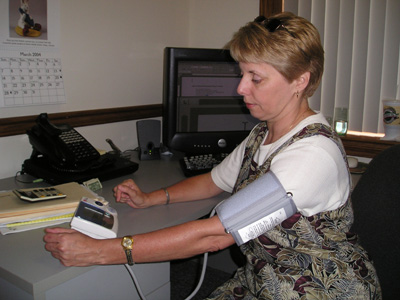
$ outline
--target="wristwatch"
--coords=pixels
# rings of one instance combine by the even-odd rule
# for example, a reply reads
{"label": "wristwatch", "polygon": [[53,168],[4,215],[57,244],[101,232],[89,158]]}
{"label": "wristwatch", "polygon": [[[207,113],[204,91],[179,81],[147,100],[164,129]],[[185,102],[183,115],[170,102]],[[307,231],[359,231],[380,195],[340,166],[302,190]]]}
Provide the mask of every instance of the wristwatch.
{"label": "wristwatch", "polygon": [[124,236],[121,242],[121,244],[125,252],[127,259],[129,265],[134,265],[134,262],[132,256],[133,240],[132,236]]}

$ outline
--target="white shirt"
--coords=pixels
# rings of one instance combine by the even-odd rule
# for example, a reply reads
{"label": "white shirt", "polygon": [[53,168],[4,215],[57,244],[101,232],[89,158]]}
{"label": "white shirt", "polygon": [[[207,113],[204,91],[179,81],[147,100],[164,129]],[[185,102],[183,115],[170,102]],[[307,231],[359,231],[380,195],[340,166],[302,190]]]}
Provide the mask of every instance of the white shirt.
{"label": "white shirt", "polygon": [[[350,189],[349,173],[345,162],[339,149],[333,141],[321,135],[308,137],[295,142],[280,153],[272,160],[271,169],[280,181],[287,192],[291,192],[298,211],[305,216],[310,216],[324,211],[333,210],[344,204],[348,197]],[[246,138],[228,157],[212,170],[211,175],[215,184],[222,189],[231,193],[240,170],[245,146],[248,138]],[[320,112],[303,120],[289,132],[274,143],[267,145],[261,145],[254,155],[254,161],[261,166],[269,156],[281,145],[301,129],[310,124],[319,123],[329,125]]]}

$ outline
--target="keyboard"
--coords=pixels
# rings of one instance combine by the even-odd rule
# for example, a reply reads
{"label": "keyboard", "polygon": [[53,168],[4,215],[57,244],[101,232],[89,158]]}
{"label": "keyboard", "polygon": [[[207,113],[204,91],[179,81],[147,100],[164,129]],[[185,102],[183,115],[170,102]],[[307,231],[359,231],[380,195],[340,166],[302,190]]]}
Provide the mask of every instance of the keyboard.
{"label": "keyboard", "polygon": [[186,177],[190,177],[210,172],[212,168],[219,164],[229,153],[217,153],[219,154],[214,154],[192,155],[188,155],[181,159],[180,160],[180,165],[183,172]]}

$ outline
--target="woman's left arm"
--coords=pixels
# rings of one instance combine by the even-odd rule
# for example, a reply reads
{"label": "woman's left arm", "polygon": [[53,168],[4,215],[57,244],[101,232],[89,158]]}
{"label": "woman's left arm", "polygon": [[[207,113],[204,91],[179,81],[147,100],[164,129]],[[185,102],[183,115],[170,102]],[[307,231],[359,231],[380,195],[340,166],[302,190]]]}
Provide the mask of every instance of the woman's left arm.
{"label": "woman's left arm", "polygon": [[[133,260],[137,263],[166,261],[191,257],[200,254],[207,252],[214,252],[226,248],[234,243],[233,237],[225,232],[217,215],[211,218],[193,221],[172,227],[148,233],[135,235],[133,237],[134,243],[132,251]],[[113,264],[123,264],[127,263],[126,255],[121,245],[121,238],[102,240],[93,239],[71,229],[57,228],[48,228],[44,237],[45,248],[65,266],[83,266]]]}

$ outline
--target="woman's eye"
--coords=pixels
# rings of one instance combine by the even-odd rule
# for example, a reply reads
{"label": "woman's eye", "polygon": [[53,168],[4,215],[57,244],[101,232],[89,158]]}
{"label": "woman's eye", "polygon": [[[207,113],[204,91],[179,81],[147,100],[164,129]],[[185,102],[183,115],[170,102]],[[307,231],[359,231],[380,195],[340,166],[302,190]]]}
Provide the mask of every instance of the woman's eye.
{"label": "woman's eye", "polygon": [[253,76],[252,81],[257,84],[261,82],[261,78],[258,76]]}

